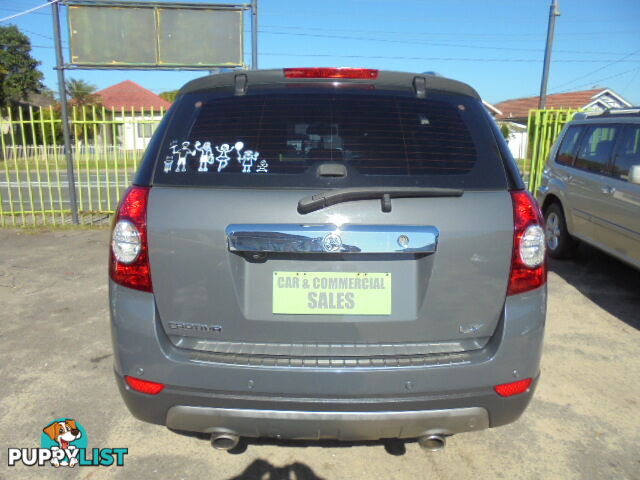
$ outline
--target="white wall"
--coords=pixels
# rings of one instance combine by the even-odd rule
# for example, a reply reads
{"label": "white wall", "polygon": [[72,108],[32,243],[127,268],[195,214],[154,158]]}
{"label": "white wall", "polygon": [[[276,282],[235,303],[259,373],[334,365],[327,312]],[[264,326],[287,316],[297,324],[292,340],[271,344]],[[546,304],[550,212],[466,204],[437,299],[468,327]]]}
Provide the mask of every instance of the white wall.
{"label": "white wall", "polygon": [[120,115],[115,115],[114,120],[119,121],[123,123],[119,130],[122,146],[126,150],[141,150],[145,149],[149,142],[152,133],[155,129],[162,116],[158,114],[151,115],[150,113],[141,114],[143,113],[136,112],[134,116],[130,114]]}
{"label": "white wall", "polygon": [[526,158],[527,151],[528,135],[527,131],[516,132],[512,131],[507,142],[510,150],[514,158],[518,159],[521,158]]}

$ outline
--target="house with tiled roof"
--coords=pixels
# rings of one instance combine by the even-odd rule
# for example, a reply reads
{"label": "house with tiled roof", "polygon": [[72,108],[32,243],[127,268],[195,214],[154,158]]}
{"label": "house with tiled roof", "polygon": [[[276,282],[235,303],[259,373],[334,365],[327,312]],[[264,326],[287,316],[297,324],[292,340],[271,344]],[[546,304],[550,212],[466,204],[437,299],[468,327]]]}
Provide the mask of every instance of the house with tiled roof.
{"label": "house with tiled roof", "polygon": [[117,122],[117,139],[125,150],[143,150],[147,145],[157,124],[171,104],[151,91],[130,80],[126,80],[96,92],[104,107],[113,113],[113,119]]}
{"label": "house with tiled roof", "polygon": [[[511,132],[507,140],[510,149],[515,158],[525,158],[527,151],[527,142],[528,138],[527,125],[529,111],[538,108],[539,96],[506,100],[493,105],[501,113],[495,116],[496,121],[501,124],[506,124]],[[602,111],[608,108],[630,107],[632,105],[627,100],[609,88],[599,88],[595,89],[547,95],[546,109],[579,109],[587,111]]]}
{"label": "house with tiled roof", "polygon": [[[630,107],[631,104],[612,90],[607,88],[600,88],[588,90],[547,95],[546,108],[566,109],[581,109],[589,111],[601,111],[609,108]],[[538,109],[539,97],[531,97],[507,100],[498,103],[494,105],[501,113],[495,117],[499,120],[506,120],[526,124],[528,118],[528,114],[531,109]]]}

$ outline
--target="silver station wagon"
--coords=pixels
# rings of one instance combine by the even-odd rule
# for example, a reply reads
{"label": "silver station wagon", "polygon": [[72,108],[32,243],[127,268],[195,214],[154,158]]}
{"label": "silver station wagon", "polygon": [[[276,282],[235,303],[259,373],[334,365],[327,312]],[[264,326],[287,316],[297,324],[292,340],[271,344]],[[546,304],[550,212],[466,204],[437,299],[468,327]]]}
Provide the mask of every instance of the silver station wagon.
{"label": "silver station wagon", "polygon": [[356,440],[417,439],[425,449],[439,450],[451,434],[496,427],[515,421],[526,409],[538,381],[546,308],[545,236],[537,202],[527,193],[503,139],[476,92],[466,84],[436,76],[365,69],[295,68],[227,73],[198,79],[186,84],[152,138],[134,183],[122,200],[114,221],[110,254],[110,304],[116,376],[123,399],[136,418],[178,430],[209,434],[214,448],[234,449],[241,437]]}
{"label": "silver station wagon", "polygon": [[635,267],[640,269],[640,109],[612,109],[597,115],[589,114],[576,114],[573,120],[565,126],[551,152],[538,194],[546,220],[547,243],[549,255],[558,258],[570,256],[578,239],[598,248]]}

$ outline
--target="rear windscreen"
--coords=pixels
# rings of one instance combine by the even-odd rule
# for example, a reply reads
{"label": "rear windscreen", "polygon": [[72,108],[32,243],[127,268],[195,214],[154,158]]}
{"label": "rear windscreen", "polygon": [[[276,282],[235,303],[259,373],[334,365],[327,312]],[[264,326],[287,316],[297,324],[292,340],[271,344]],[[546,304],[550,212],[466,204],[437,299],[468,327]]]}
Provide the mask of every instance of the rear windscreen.
{"label": "rear windscreen", "polygon": [[[272,91],[239,96],[222,96],[209,93],[192,93],[180,98],[162,143],[154,177],[154,184],[173,185],[299,187],[394,185],[463,187],[468,188],[504,188],[507,182],[482,103],[470,97],[432,93],[427,100],[408,95],[373,92],[342,92],[295,89],[278,89]],[[346,176],[319,175],[318,167],[323,164],[343,164]]]}

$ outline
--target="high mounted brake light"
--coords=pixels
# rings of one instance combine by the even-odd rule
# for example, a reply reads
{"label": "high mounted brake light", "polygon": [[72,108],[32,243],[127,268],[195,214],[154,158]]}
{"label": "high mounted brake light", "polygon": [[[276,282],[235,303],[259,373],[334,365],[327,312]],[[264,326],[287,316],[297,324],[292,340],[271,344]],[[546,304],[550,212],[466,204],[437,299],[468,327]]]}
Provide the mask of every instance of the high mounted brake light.
{"label": "high mounted brake light", "polygon": [[511,193],[513,209],[514,225],[513,246],[511,266],[507,295],[513,295],[526,292],[544,285],[547,276],[546,255],[546,245],[541,212],[535,199],[527,191],[515,191]]}
{"label": "high mounted brake light", "polygon": [[325,78],[348,79],[368,79],[373,80],[378,78],[379,71],[376,69],[352,68],[336,68],[315,67],[311,68],[284,68],[284,74],[286,78]]}
{"label": "high mounted brake light", "polygon": [[152,287],[148,254],[146,221],[147,203],[150,187],[131,186],[126,192],[117,210],[112,230],[109,269],[110,278],[118,284],[130,288],[148,292],[152,292]]}

